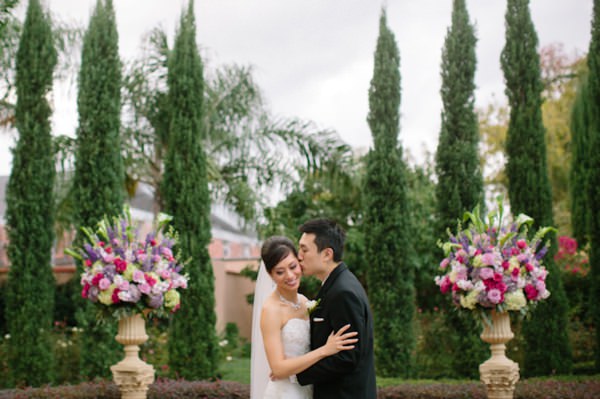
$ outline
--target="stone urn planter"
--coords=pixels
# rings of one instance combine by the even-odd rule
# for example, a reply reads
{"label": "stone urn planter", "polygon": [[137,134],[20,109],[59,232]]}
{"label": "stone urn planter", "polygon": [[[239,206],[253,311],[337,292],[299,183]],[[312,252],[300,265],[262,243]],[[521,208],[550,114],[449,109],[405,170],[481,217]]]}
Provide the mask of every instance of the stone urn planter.
{"label": "stone urn planter", "polygon": [[129,317],[124,317],[119,320],[118,333],[115,340],[124,346],[125,355],[124,359],[111,367],[114,381],[119,388],[123,399],[146,399],[148,387],[154,380],[155,372],[153,367],[143,361],[139,357],[139,345],[147,341],[148,337],[145,330],[145,321],[141,315],[137,314]]}
{"label": "stone urn planter", "polygon": [[519,379],[519,367],[517,363],[506,357],[505,352],[505,343],[514,337],[510,324],[510,318],[508,312],[499,313],[492,309],[491,314],[491,325],[485,322],[483,331],[480,336],[482,340],[490,344],[491,350],[491,357],[479,366],[480,376],[481,381],[486,385],[488,399],[512,399],[514,394],[515,385]]}

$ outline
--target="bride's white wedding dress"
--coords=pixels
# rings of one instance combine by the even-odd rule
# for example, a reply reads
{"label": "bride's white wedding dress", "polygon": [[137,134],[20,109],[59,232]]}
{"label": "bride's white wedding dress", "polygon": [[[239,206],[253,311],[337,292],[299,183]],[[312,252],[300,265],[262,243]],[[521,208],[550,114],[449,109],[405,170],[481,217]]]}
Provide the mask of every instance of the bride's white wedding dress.
{"label": "bride's white wedding dress", "polygon": [[[282,339],[285,357],[288,358],[297,357],[306,353],[310,350],[310,324],[308,320],[293,318],[286,322],[281,331],[281,335]],[[302,386],[295,382],[291,382],[289,378],[273,381],[269,381],[266,388],[264,399],[312,399],[313,395],[312,386]]]}

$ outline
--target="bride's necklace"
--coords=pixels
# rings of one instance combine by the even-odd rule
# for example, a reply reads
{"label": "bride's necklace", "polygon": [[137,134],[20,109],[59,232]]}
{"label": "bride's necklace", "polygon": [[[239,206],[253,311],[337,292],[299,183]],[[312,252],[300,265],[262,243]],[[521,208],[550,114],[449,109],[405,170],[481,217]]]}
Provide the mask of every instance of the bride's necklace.
{"label": "bride's necklace", "polygon": [[277,291],[279,298],[281,302],[288,305],[294,309],[295,310],[299,310],[301,306],[300,299],[299,301],[299,298],[297,302],[293,302],[288,300],[282,296],[282,294]]}

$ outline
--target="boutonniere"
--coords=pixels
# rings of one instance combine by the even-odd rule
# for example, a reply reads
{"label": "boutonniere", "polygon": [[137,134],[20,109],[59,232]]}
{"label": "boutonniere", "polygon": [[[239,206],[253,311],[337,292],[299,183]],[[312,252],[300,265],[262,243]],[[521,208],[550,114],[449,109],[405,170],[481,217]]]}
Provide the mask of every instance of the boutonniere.
{"label": "boutonniere", "polygon": [[321,300],[321,298],[317,299],[319,300],[309,300],[306,302],[306,306],[308,314],[309,315],[317,308]]}

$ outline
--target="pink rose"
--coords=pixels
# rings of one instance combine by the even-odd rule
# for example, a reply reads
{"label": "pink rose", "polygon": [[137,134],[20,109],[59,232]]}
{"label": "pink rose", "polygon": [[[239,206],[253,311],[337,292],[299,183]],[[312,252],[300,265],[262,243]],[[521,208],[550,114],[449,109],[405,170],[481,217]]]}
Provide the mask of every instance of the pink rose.
{"label": "pink rose", "polygon": [[99,281],[104,278],[104,275],[102,273],[98,273],[93,277],[92,281],[92,285],[98,285]]}
{"label": "pink rose", "polygon": [[120,301],[119,295],[118,295],[120,291],[117,287],[113,292],[111,297],[112,301],[112,303],[119,303]]}
{"label": "pink rose", "polygon": [[546,291],[546,287],[545,282],[541,280],[537,280],[535,283],[535,286],[538,292],[542,292]]}
{"label": "pink rose", "polygon": [[503,280],[503,275],[499,273],[494,273],[493,278],[495,282],[501,283]]}
{"label": "pink rose", "polygon": [[144,275],[146,282],[150,285],[148,286],[153,287],[156,283],[157,282],[156,279],[152,278],[150,275],[146,274]]}
{"label": "pink rose", "polygon": [[86,282],[82,290],[81,294],[82,298],[86,298],[88,297],[88,293],[90,288],[90,284]]}
{"label": "pink rose", "polygon": [[138,286],[140,292],[141,292],[147,295],[151,292],[151,288],[149,284],[143,283]]}
{"label": "pink rose", "polygon": [[516,244],[519,249],[523,249],[527,247],[527,242],[525,240],[521,239],[519,240],[518,240]]}
{"label": "pink rose", "polygon": [[532,272],[534,270],[534,266],[530,263],[527,263],[525,266],[525,267],[528,272]]}
{"label": "pink rose", "polygon": [[110,280],[107,278],[102,278],[99,282],[99,284],[98,285],[101,290],[105,290],[109,288],[111,284]]}
{"label": "pink rose", "polygon": [[492,269],[490,268],[482,268],[480,271],[480,277],[484,280],[490,279],[494,277],[494,273]]}
{"label": "pink rose", "polygon": [[443,269],[447,267],[449,263],[450,262],[448,258],[444,258],[440,263],[439,267]]}
{"label": "pink rose", "polygon": [[534,300],[537,298],[538,294],[538,292],[536,288],[531,284],[527,284],[524,289],[528,300]]}
{"label": "pink rose", "polygon": [[482,256],[481,260],[484,265],[486,265],[490,266],[494,265],[495,259],[495,257],[493,253],[487,253],[483,255]]}
{"label": "pink rose", "polygon": [[135,270],[133,273],[133,281],[137,283],[145,283],[145,277],[144,273],[140,270]]}
{"label": "pink rose", "polygon": [[502,302],[503,298],[503,296],[499,289],[492,289],[488,291],[487,296],[487,297],[490,301],[491,302],[495,304]]}
{"label": "pink rose", "polygon": [[443,294],[447,293],[450,288],[451,288],[452,284],[448,276],[444,276],[444,277],[440,285],[440,290]]}
{"label": "pink rose", "polygon": [[127,269],[127,262],[119,258],[118,258],[114,260],[115,267],[117,272],[122,273]]}

